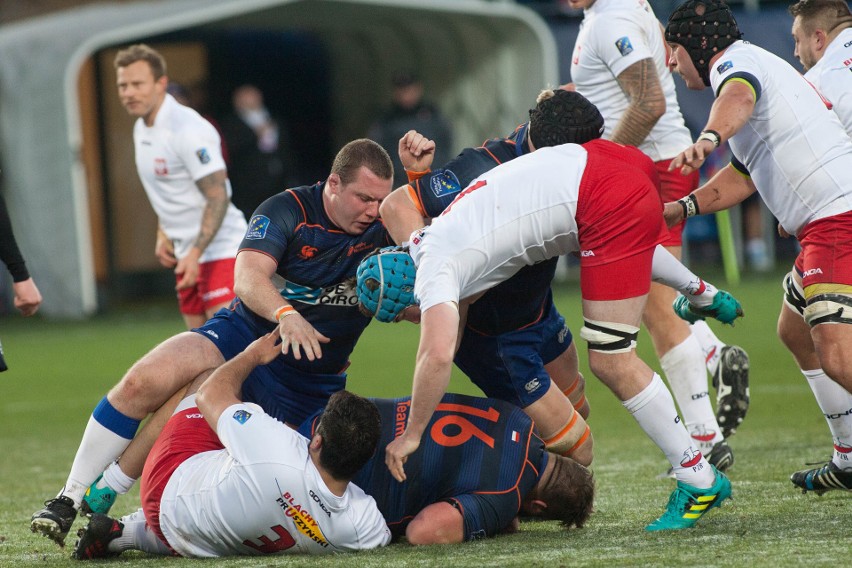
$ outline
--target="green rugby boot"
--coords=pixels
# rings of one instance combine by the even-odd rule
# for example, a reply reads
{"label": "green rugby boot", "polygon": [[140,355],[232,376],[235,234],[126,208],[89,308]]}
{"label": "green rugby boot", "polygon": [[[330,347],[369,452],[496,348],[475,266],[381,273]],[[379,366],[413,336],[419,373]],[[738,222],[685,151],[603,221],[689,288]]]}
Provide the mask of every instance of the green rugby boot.
{"label": "green rugby boot", "polygon": [[694,526],[701,517],[710,510],[721,505],[723,501],[731,496],[732,490],[730,481],[725,474],[718,471],[715,467],[711,466],[716,476],[713,486],[707,489],[699,489],[679,481],[676,488],[671,495],[665,512],[661,517],[646,526],[646,531],[680,530]]}

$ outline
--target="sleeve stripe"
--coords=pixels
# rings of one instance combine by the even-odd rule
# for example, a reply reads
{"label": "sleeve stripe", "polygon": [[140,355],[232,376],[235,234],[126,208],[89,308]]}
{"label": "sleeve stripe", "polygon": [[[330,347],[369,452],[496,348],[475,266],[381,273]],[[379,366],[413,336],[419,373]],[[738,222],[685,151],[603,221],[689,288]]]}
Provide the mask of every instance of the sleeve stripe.
{"label": "sleeve stripe", "polygon": [[744,84],[751,89],[756,103],[760,98],[762,91],[761,85],[758,79],[752,74],[745,72],[738,72],[732,74],[726,78],[717,90],[716,95],[718,97],[723,87],[731,81],[736,81]]}
{"label": "sleeve stripe", "polygon": [[733,156],[730,164],[733,170],[737,173],[743,176],[743,177],[750,178],[750,174],[747,168],[734,156]]}
{"label": "sleeve stripe", "polygon": [[424,209],[420,195],[419,189],[421,180],[417,179],[414,183],[416,184],[417,188],[413,187],[414,184],[410,184],[407,186],[407,190],[409,197],[417,209],[420,214],[425,218],[430,217],[426,213]]}

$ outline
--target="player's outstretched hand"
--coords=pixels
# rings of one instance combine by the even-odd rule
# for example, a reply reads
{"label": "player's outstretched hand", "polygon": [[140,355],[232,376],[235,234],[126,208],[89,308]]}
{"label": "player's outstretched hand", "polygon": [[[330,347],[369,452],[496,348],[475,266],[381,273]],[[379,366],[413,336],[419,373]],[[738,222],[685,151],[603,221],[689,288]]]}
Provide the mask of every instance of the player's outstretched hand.
{"label": "player's outstretched hand", "polygon": [[427,138],[415,130],[410,130],[399,140],[398,150],[400,162],[406,170],[417,172],[423,172],[429,170],[432,164],[434,158],[435,144],[433,140]]}
{"label": "player's outstretched hand", "polygon": [[703,139],[695,143],[679,154],[672,160],[668,169],[672,171],[680,169],[682,175],[687,175],[699,169],[709,155],[715,148],[714,144],[709,140]]}
{"label": "player's outstretched hand", "polygon": [[397,481],[402,482],[406,480],[406,475],[404,469],[408,456],[415,452],[419,446],[420,442],[419,438],[408,435],[408,430],[399,437],[390,443],[386,448],[386,455],[385,462],[391,473]]}
{"label": "player's outstretched hand", "polygon": [[297,312],[280,319],[278,329],[281,339],[281,351],[285,356],[292,349],[294,359],[301,360],[303,350],[309,361],[313,361],[322,357],[321,343],[327,343],[331,340],[319,332]]}
{"label": "player's outstretched hand", "polygon": [[246,353],[248,353],[253,357],[257,365],[265,365],[270,363],[280,354],[279,335],[276,331],[273,331],[257,339],[246,348]]}

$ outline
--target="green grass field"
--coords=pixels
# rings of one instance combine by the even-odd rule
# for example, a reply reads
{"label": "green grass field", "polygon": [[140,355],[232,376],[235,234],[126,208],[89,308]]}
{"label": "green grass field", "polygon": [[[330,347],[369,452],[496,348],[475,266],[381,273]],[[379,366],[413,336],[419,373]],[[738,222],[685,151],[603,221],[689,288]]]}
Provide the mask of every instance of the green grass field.
{"label": "green grass field", "polygon": [[[734,502],[707,515],[695,529],[673,533],[646,533],[642,527],[661,513],[674,482],[654,479],[668,464],[613,396],[586,371],[596,452],[594,467],[597,483],[596,510],[585,529],[564,532],[553,522],[525,522],[519,534],[455,546],[415,548],[402,544],[373,552],[327,558],[228,559],[209,561],[146,557],[132,552],[110,562],[124,566],[306,566],[680,566],[835,566],[847,556],[850,533],[850,494],[835,492],[820,497],[795,491],[787,477],[809,461],[826,460],[832,446],[826,425],[801,374],[774,334],[781,295],[779,274],[747,277],[733,292],[744,304],[747,316],[733,328],[715,328],[726,341],[744,346],[751,356],[751,410],[742,428],[731,440],[737,462],[729,472],[734,485]],[[183,329],[175,307],[166,301],[146,306],[127,306],[85,322],[62,322],[14,317],[0,318],[0,335],[11,370],[0,376],[3,394],[0,423],[0,566],[63,566],[76,564],[65,550],[29,532],[30,515],[61,488],[92,407],[134,361],[161,340]],[[399,396],[409,394],[418,330],[409,324],[372,324],[353,355],[349,388],[367,396]],[[575,332],[580,326],[577,286],[559,285],[556,301]],[[123,515],[138,506],[137,492],[121,498],[113,511]],[[648,337],[640,337],[640,354],[658,370]],[[463,378],[454,375],[451,390],[477,393]]]}

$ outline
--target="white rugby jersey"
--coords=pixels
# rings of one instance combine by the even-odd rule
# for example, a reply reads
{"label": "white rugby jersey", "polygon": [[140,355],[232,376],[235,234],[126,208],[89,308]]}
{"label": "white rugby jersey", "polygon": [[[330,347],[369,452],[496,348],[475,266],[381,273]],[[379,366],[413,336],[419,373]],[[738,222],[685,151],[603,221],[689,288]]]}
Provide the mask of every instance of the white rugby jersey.
{"label": "white rugby jersey", "polygon": [[827,47],[822,57],[805,75],[833,105],[833,111],[837,114],[848,133],[852,134],[852,28],[846,28]]}
{"label": "white rugby jersey", "polygon": [[[213,126],[194,110],[179,103],[168,93],[156,116],[153,127],[146,126],[143,118],[139,118],[134,125],[135,160],[139,177],[165,234],[173,241],[177,259],[186,256],[199,234],[206,200],[194,181],[226,168],[221,152],[220,136]],[[235,257],[247,227],[244,215],[230,203],[221,226],[200,258],[200,263]],[[227,186],[229,197],[231,191],[229,181]]]}
{"label": "white rugby jersey", "polygon": [[390,543],[391,534],[373,499],[352,483],[341,498],[329,491],[309,456],[308,439],[268,415],[256,404],[243,403],[229,407],[220,417],[217,427],[219,437],[226,450],[203,452],[183,462],[175,471],[166,485],[161,500],[160,525],[169,545],[181,555],[195,557],[296,553],[319,554],[375,548]]}
{"label": "white rugby jersey", "polygon": [[757,101],[750,119],[729,141],[733,155],[747,170],[765,203],[788,233],[797,234],[809,222],[849,211],[852,207],[852,143],[839,120],[813,86],[785,61],[761,48],[740,40],[731,45],[716,61],[710,71],[711,85],[716,95],[727,80],[736,79],[745,81],[754,88]]}
{"label": "white rugby jersey", "polygon": [[627,110],[629,100],[615,78],[632,64],[647,58],[653,59],[666,101],[666,110],[639,148],[655,162],[672,158],[692,143],[691,135],[686,126],[677,101],[674,81],[667,65],[666,45],[660,24],[647,0],[597,0],[592,6],[586,9],[572,57],[571,76],[577,90],[597,106],[605,120],[604,139],[611,139],[614,128]]}
{"label": "white rugby jersey", "polygon": [[510,277],[521,268],[556,256],[579,250],[578,230],[575,218],[580,183],[587,160],[587,151],[579,145],[568,144],[559,146],[542,148],[494,168],[470,184],[441,215],[433,219],[431,225],[412,234],[410,241],[410,252],[417,266],[415,293],[422,311],[443,302],[455,302],[489,289]]}

